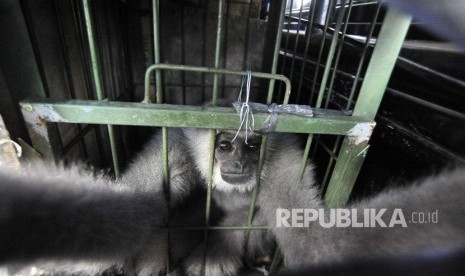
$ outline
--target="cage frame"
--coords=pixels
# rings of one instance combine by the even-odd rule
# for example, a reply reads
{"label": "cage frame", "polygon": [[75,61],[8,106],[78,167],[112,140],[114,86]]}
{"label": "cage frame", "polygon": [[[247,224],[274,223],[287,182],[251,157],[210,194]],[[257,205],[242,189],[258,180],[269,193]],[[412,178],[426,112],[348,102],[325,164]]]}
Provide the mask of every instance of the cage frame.
{"label": "cage frame", "polygon": [[[169,186],[168,166],[167,127],[211,128],[211,136],[213,141],[216,129],[237,129],[237,113],[233,108],[216,107],[219,83],[218,79],[220,74],[246,75],[246,71],[233,71],[220,68],[222,25],[225,0],[219,0],[217,33],[215,51],[215,66],[210,68],[171,64],[161,64],[160,57],[158,12],[158,0],[153,0],[154,65],[147,68],[145,76],[145,97],[142,103],[110,101],[106,100],[102,89],[96,44],[93,35],[92,20],[89,9],[88,0],[83,0],[88,39],[90,49],[94,84],[97,92],[97,100],[75,100],[33,99],[25,100],[20,103],[22,113],[34,147],[39,151],[46,160],[57,162],[64,156],[64,150],[58,146],[58,134],[52,123],[100,124],[107,125],[115,175],[119,177],[118,157],[114,138],[113,125],[153,126],[162,127],[163,153],[163,184]],[[344,206],[347,202],[369,147],[369,141],[376,123],[374,119],[376,114],[411,21],[411,16],[388,9],[364,78],[355,107],[351,116],[336,111],[330,114],[318,114],[311,118],[285,114],[280,114],[275,132],[288,132],[309,134],[301,165],[302,173],[306,165],[310,148],[314,134],[327,134],[344,136],[339,155],[330,179],[324,199],[329,207]],[[163,103],[162,83],[160,70],[174,70],[204,72],[213,74],[213,86],[212,107],[199,107],[167,104]],[[266,104],[271,104],[275,82],[279,80],[285,82],[287,92],[283,103],[287,105],[291,89],[289,79],[282,75],[277,74],[280,44],[282,38],[286,1],[282,1],[279,16],[279,26],[273,53],[273,59],[270,73],[253,72],[252,76],[270,79]],[[185,227],[190,230],[208,230],[263,230],[269,227],[252,225],[257,189],[255,189],[250,208],[249,219],[246,226],[217,227],[209,225],[210,203],[211,198],[214,150],[213,146],[210,157],[210,176],[208,180],[206,218],[205,227],[199,226]],[[334,36],[328,57],[323,82],[328,81],[330,63],[337,53],[335,46],[338,36]],[[149,94],[150,78],[154,70],[157,103],[152,103]],[[257,113],[255,117],[255,131],[266,120],[268,113]],[[261,149],[259,171],[263,162],[266,136]],[[318,109],[322,103],[323,85],[318,94]],[[111,117],[116,112],[121,116]],[[337,20],[340,27],[342,17]]]}

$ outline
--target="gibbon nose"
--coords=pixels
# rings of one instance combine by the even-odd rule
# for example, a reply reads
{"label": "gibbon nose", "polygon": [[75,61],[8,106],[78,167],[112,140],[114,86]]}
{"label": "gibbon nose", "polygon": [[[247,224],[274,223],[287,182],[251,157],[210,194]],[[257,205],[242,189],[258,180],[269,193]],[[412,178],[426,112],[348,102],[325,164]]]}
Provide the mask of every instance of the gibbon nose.
{"label": "gibbon nose", "polygon": [[244,168],[244,164],[242,162],[238,161],[234,161],[234,168],[236,171],[236,173],[243,173]]}

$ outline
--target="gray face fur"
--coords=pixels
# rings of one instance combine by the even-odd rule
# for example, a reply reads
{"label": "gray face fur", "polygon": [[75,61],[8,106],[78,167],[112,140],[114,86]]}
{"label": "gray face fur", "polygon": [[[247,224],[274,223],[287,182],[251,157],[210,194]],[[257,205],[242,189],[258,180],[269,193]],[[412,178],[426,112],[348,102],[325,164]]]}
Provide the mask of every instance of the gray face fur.
{"label": "gray face fur", "polygon": [[244,185],[248,185],[248,183],[255,181],[255,178],[258,165],[259,155],[259,151],[261,143],[261,136],[254,134],[249,136],[247,143],[242,135],[235,137],[234,133],[221,132],[216,135],[215,150],[215,165],[219,169],[222,180],[230,184],[239,186]]}
{"label": "gray face fur", "polygon": [[[212,187],[218,191],[229,192],[235,191],[240,192],[247,192],[252,190],[256,186],[257,171],[261,141],[261,136],[253,133],[248,135],[248,144],[245,143],[245,138],[243,132],[234,139],[236,131],[221,131],[216,135],[215,148],[215,156]],[[188,140],[188,146],[192,155],[195,156],[194,160],[197,168],[204,179],[208,179],[209,175],[210,139],[210,131],[188,129],[190,130],[183,130]]]}

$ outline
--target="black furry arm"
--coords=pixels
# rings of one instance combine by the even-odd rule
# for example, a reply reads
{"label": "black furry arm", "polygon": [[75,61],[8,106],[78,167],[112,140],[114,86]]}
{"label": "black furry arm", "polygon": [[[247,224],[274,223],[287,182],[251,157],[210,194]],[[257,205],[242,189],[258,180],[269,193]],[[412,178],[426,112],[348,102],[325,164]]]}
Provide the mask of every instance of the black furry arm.
{"label": "black furry arm", "polygon": [[166,210],[164,198],[160,191],[141,190],[135,191],[127,187],[115,184],[109,180],[101,177],[97,178],[85,173],[69,170],[33,168],[26,174],[0,168],[0,262],[27,261],[37,258],[65,258],[69,259],[116,258],[128,256],[142,246],[156,227],[164,223]]}

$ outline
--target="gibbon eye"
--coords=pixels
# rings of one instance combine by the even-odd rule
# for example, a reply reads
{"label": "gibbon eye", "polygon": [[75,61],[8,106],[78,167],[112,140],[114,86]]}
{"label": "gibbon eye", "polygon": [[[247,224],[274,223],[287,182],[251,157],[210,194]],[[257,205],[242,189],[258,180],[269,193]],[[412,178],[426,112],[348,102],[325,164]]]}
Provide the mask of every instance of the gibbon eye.
{"label": "gibbon eye", "polygon": [[232,146],[231,142],[227,141],[221,141],[218,146],[218,148],[222,151],[231,151],[232,147]]}
{"label": "gibbon eye", "polygon": [[248,149],[251,151],[256,151],[260,148],[260,144],[256,143],[249,143],[251,144],[247,144]]}

